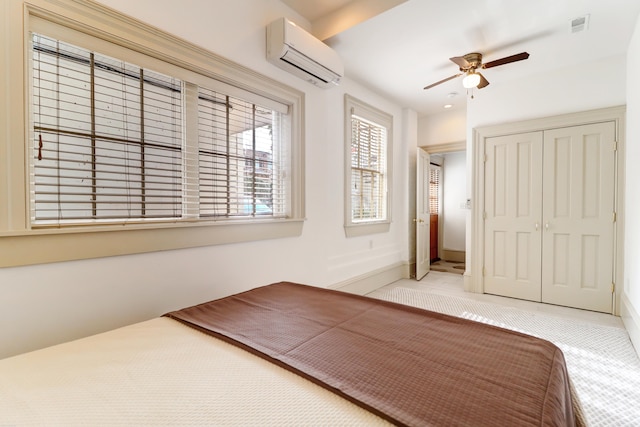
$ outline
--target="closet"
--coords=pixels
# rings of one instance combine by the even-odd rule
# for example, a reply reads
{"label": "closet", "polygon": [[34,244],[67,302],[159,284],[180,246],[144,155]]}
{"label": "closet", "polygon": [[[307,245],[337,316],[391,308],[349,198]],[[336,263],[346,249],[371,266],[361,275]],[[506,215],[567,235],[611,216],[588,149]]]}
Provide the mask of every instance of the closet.
{"label": "closet", "polygon": [[612,313],[616,263],[616,217],[617,165],[616,160],[618,121],[605,121],[579,125],[545,128],[533,131],[508,133],[482,138],[481,166],[483,183],[481,213],[483,257],[482,262],[483,292],[488,293],[591,310]]}

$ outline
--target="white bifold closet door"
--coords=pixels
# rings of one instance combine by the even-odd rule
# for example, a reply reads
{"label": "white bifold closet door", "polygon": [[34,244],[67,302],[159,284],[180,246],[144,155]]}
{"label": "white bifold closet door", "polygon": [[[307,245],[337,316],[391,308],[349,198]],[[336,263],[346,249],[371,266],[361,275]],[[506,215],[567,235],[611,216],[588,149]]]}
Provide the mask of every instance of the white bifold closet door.
{"label": "white bifold closet door", "polygon": [[529,133],[488,138],[485,147],[485,243],[484,290],[488,293],[541,302],[541,229],[542,207],[542,157],[543,137],[542,132]]}
{"label": "white bifold closet door", "polygon": [[612,121],[536,132],[488,138],[485,147],[485,255],[484,284],[485,292],[500,295],[610,313],[612,309],[612,293],[614,254],[615,152],[615,125]]}

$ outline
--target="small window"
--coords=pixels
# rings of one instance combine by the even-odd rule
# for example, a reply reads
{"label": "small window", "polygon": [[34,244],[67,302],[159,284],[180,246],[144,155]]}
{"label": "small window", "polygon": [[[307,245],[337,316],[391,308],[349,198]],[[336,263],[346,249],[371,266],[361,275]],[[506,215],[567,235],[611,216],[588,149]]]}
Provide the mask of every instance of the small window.
{"label": "small window", "polygon": [[346,183],[347,195],[346,200],[345,227],[347,236],[354,236],[387,231],[391,220],[391,215],[389,207],[391,174],[391,150],[392,116],[362,102],[346,94],[345,98],[346,124]]}
{"label": "small window", "polygon": [[441,183],[441,167],[432,164],[429,169],[429,214],[438,214],[440,211],[440,196],[439,198]]}

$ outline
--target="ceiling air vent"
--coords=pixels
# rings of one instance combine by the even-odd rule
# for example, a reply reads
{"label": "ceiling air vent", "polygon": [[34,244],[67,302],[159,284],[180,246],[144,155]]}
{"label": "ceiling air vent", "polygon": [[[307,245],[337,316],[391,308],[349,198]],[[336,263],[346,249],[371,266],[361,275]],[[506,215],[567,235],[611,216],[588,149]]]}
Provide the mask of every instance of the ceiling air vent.
{"label": "ceiling air vent", "polygon": [[584,31],[588,29],[589,20],[589,16],[588,14],[583,16],[575,18],[570,21],[570,32],[573,33],[578,33]]}

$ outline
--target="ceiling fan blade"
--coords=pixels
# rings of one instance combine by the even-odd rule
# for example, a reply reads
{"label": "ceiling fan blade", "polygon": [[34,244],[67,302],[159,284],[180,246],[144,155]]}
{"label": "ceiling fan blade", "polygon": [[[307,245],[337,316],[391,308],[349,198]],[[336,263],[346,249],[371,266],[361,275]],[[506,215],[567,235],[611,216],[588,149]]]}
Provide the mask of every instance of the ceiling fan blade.
{"label": "ceiling fan blade", "polygon": [[482,65],[484,69],[498,66],[527,59],[530,55],[526,52],[521,52],[521,53],[502,58],[497,60],[491,61]]}
{"label": "ceiling fan blade", "polygon": [[448,81],[458,77],[462,75],[462,73],[457,73],[459,74],[454,75],[442,80],[432,84],[425,87],[424,86],[424,90],[429,89],[433,87]]}
{"label": "ceiling fan blade", "polygon": [[477,87],[479,89],[481,89],[489,85],[490,84],[489,82],[481,73],[477,73],[480,77],[480,82]]}
{"label": "ceiling fan blade", "polygon": [[464,57],[451,57],[453,58],[449,58],[449,59],[460,67],[460,68],[465,70],[472,66],[471,65]]}

